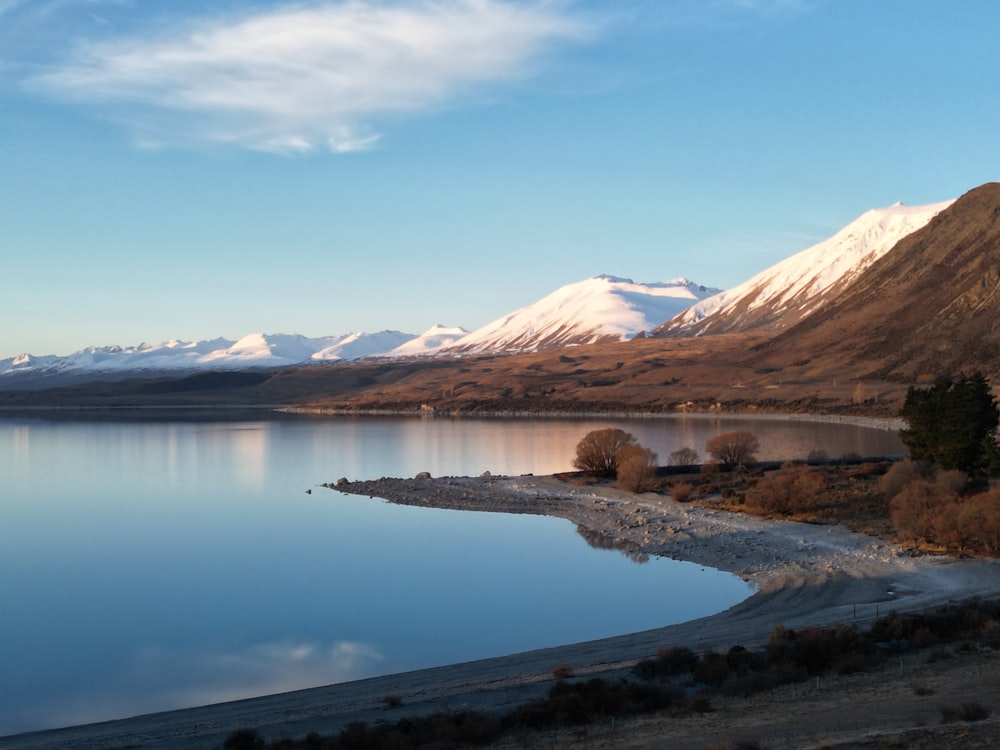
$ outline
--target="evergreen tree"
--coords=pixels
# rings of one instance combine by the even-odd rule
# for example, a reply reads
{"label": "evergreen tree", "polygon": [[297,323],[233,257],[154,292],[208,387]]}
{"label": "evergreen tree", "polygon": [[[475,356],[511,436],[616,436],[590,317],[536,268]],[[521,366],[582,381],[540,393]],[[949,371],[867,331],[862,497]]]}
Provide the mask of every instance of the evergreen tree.
{"label": "evergreen tree", "polygon": [[971,375],[941,379],[927,389],[909,388],[899,415],[908,423],[907,428],[900,431],[900,435],[913,460],[930,462],[944,469],[958,469],[970,475],[980,475],[992,473],[997,465],[998,452],[995,433],[1000,419],[1000,412],[987,380],[979,371]]}

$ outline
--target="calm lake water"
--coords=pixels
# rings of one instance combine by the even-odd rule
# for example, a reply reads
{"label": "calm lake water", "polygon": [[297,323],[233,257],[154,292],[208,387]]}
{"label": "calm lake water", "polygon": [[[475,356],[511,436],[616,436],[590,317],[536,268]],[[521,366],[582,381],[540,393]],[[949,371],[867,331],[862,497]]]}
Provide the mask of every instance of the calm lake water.
{"label": "calm lake water", "polygon": [[625,421],[567,420],[334,419],[286,418],[255,422],[83,421],[0,419],[0,735],[258,695],[613,635],[683,621],[725,609],[748,595],[749,587],[733,576],[694,565],[659,559],[640,565],[613,551],[591,549],[568,521],[400,507],[317,488],[322,482],[416,474],[537,474],[568,470],[577,441],[590,429],[611,425],[626,427],[662,456],[685,445],[701,451],[708,436],[734,428],[750,429],[762,439],[762,458],[802,457],[812,449],[867,455],[902,453],[894,432],[846,425],[711,418]]}

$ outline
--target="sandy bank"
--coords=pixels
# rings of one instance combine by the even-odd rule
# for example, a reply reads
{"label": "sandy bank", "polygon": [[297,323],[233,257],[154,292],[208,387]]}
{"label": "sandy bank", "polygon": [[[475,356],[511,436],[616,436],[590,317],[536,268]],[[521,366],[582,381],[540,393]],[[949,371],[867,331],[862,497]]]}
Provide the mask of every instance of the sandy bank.
{"label": "sandy bank", "polygon": [[[734,573],[755,584],[757,593],[724,613],[694,621],[630,635],[279,695],[88,726],[0,739],[0,748],[220,747],[227,734],[239,726],[255,727],[266,737],[301,736],[312,730],[333,733],[349,721],[393,721],[407,714],[446,709],[507,707],[543,693],[551,684],[553,667],[569,664],[577,674],[613,674],[667,644],[720,647],[763,642],[777,624],[794,628],[815,624],[867,622],[890,611],[916,610],[976,595],[1000,596],[1000,565],[992,561],[960,561],[949,558],[913,557],[896,546],[839,528],[755,519],[725,511],[679,503],[657,495],[632,495],[604,487],[575,487],[551,477],[392,479],[342,484],[336,490],[412,505],[496,512],[541,514],[561,517],[634,551],[688,560]],[[382,700],[388,694],[401,696],[404,707],[387,711]]]}

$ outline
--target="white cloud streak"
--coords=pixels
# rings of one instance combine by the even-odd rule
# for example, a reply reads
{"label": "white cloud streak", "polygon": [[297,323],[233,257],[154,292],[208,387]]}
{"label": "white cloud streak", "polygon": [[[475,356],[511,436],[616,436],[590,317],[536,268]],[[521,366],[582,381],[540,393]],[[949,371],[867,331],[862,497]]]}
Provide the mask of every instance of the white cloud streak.
{"label": "white cloud streak", "polygon": [[238,18],[203,21],[164,33],[82,45],[60,66],[28,80],[28,88],[61,98],[101,106],[112,116],[131,123],[147,143],[166,145],[205,140],[274,152],[353,151],[368,148],[379,138],[371,123],[392,114],[423,111],[468,94],[487,84],[521,78],[557,42],[586,39],[594,29],[570,13],[568,3],[549,0],[422,0],[408,3],[349,0],[345,2],[298,5]]}

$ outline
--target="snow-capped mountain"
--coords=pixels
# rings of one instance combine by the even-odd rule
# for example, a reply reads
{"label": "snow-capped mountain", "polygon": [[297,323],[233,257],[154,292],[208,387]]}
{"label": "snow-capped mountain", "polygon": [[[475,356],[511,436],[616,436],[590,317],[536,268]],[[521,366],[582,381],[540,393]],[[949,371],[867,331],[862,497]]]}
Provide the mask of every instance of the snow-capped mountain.
{"label": "snow-capped mountain", "polygon": [[525,352],[570,345],[627,340],[651,329],[697,302],[720,291],[683,279],[645,284],[611,276],[603,275],[564,286],[535,303],[519,309],[476,330],[441,351],[450,354]]}
{"label": "snow-capped mountain", "polygon": [[42,356],[23,355],[0,361],[0,376],[34,375],[45,376],[79,373],[110,374],[119,373],[125,375],[141,372],[179,372],[209,369],[226,370],[272,367],[355,359],[370,356],[387,355],[399,346],[418,339],[416,335],[393,331],[382,331],[372,334],[360,333],[314,338],[298,335],[253,333],[236,341],[217,339],[196,342],[170,341],[155,345],[144,344],[125,348],[119,346],[91,347],[66,356]]}
{"label": "snow-capped mountain", "polygon": [[469,334],[467,330],[461,327],[448,327],[440,325],[436,325],[422,334],[406,342],[389,352],[386,356],[391,357],[402,357],[427,356],[435,354],[440,350],[453,344]]}
{"label": "snow-capped mountain", "polygon": [[755,329],[784,329],[821,307],[830,296],[855,280],[870,266],[895,246],[899,241],[927,225],[931,219],[955,201],[948,201],[914,208],[899,203],[886,208],[869,210],[830,238],[782,261],[739,285],[693,305],[654,331],[654,335],[687,336]]}
{"label": "snow-capped mountain", "polygon": [[1000,321],[1000,183],[989,183],[968,191],[921,229],[904,238],[858,278],[801,323],[779,331],[760,350],[766,368],[849,374],[860,382],[868,380],[892,380],[912,383],[960,373],[982,372],[995,383],[1000,381],[1000,348],[996,344]]}

